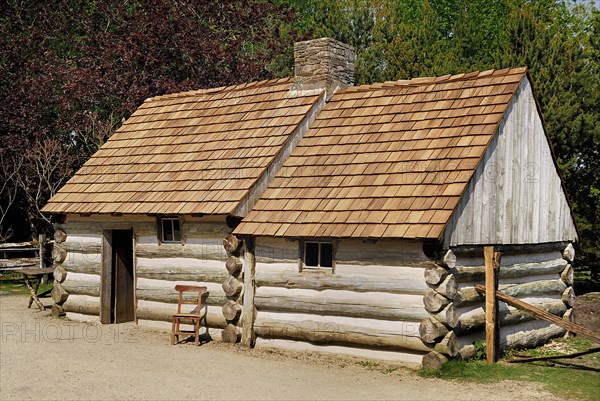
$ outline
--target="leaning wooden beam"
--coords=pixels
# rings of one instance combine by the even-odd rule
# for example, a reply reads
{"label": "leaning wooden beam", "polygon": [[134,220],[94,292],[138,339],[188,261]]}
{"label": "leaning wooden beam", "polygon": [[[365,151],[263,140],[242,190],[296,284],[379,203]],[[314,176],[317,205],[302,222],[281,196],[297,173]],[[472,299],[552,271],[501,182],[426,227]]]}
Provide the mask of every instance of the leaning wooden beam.
{"label": "leaning wooden beam", "polygon": [[[540,319],[547,321],[561,327],[566,330],[596,342],[600,342],[600,333],[591,330],[553,315],[545,311],[530,305],[516,298],[506,295],[499,291],[496,291],[496,296],[501,300],[512,306],[529,312]],[[485,288],[477,284],[476,289],[481,292],[485,293]]]}
{"label": "leaning wooden beam", "polygon": [[550,355],[534,357],[517,358],[515,359],[509,360],[506,362],[513,363],[518,363],[538,361],[545,360],[560,359],[575,358],[581,356],[590,354],[600,352],[600,347],[596,347],[588,350],[569,354],[565,355]]}

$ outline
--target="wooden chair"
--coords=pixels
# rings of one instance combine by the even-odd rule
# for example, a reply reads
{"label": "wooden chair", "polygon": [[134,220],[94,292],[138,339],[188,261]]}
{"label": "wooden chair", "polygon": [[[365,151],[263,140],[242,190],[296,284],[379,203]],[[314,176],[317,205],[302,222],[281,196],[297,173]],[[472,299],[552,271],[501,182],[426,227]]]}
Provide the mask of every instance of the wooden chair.
{"label": "wooden chair", "polygon": [[[172,316],[172,328],[171,341],[172,345],[176,344],[179,340],[179,336],[185,334],[195,334],[195,345],[199,345],[199,336],[201,315],[202,295],[207,291],[207,287],[203,286],[177,285],[174,287],[179,293],[178,306],[177,313]],[[194,331],[181,331],[180,326],[182,320],[191,320],[194,324]],[[198,306],[190,313],[182,313],[182,304],[193,304]],[[197,293],[197,299],[193,300],[188,300],[184,299],[184,293]]]}

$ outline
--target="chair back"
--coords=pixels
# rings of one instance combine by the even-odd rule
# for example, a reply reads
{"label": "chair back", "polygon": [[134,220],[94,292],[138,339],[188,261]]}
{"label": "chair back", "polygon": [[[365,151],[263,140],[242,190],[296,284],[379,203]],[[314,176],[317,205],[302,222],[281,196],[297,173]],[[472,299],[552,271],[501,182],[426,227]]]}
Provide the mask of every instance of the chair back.
{"label": "chair back", "polygon": [[[177,313],[181,313],[182,305],[187,304],[194,304],[197,306],[196,313],[199,317],[201,313],[201,300],[202,296],[207,290],[206,286],[180,285],[176,285],[175,290],[179,292],[178,306]],[[197,297],[194,299],[186,299],[184,293],[196,293]]]}

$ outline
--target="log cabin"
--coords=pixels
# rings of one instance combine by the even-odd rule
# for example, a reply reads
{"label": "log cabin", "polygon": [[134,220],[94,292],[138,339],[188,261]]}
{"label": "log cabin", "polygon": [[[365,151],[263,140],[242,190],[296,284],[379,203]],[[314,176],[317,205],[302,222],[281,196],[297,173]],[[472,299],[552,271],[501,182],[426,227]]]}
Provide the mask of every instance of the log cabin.
{"label": "log cabin", "polygon": [[[475,342],[485,337],[485,304],[473,287],[484,282],[483,246],[495,246],[502,254],[498,285],[504,292],[567,319],[571,318],[575,224],[526,67],[353,86],[354,52],[350,46],[328,38],[295,43],[295,77],[148,98],[42,210],[55,215],[55,313],[77,319],[98,319],[103,323],[159,324],[169,321],[177,302],[176,284],[206,284],[204,335],[250,346],[272,346],[340,353],[431,367],[448,358],[468,358],[475,353]],[[533,320],[531,316],[500,302],[500,348],[530,347],[565,333],[561,327]]]}

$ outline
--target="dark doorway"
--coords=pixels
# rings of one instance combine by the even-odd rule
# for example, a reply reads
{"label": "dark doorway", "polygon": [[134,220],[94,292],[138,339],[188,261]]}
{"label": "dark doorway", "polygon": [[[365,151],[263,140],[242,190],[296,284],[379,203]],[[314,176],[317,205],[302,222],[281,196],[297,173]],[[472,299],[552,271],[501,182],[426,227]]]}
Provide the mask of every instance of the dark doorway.
{"label": "dark doorway", "polygon": [[133,230],[104,230],[103,234],[102,257],[102,282],[100,318],[102,323],[121,323],[135,320],[134,279],[133,256]]}

